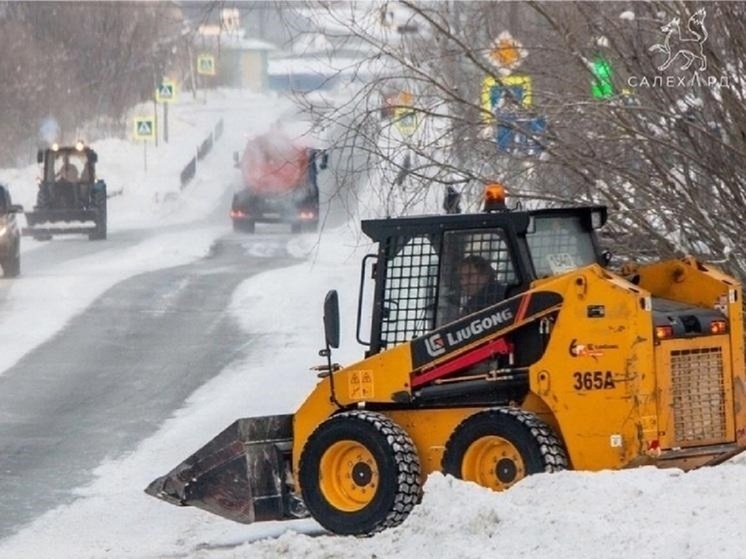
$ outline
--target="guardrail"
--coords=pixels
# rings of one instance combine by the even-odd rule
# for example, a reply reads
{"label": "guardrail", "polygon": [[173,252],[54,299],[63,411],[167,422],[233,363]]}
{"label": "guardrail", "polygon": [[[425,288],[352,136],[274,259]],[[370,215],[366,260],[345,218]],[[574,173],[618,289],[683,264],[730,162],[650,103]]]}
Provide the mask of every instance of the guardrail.
{"label": "guardrail", "polygon": [[197,159],[203,159],[211,150],[213,146],[213,134],[211,133],[202,143],[197,150]]}
{"label": "guardrail", "polygon": [[197,158],[193,157],[190,161],[180,173],[180,181],[182,190],[196,174],[196,168]]}
{"label": "guardrail", "polygon": [[196,156],[192,158],[189,162],[183,169],[180,174],[180,179],[181,189],[184,189],[187,185],[194,177],[197,171],[197,161],[204,159],[211,150],[215,142],[222,136],[224,125],[223,119],[220,119],[213,130],[198,146]]}

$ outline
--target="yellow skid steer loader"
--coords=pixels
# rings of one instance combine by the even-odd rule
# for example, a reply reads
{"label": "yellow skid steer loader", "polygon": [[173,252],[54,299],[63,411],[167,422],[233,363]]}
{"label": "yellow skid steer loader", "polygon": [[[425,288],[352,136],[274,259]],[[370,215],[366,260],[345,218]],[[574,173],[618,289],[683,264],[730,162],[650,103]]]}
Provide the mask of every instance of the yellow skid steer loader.
{"label": "yellow skid steer loader", "polygon": [[171,472],[151,483],[146,492],[175,504],[196,506],[241,523],[298,518],[309,514],[328,530],[341,534],[366,535],[401,523],[418,502],[424,477],[437,470],[500,491],[529,475],[566,469],[595,470],[624,468],[647,464],[690,469],[722,462],[746,449],[746,404],[741,287],[735,279],[691,258],[647,264],[622,277],[608,269],[608,255],[600,249],[596,232],[606,221],[605,206],[510,211],[494,199],[489,212],[466,215],[458,214],[363,221],[363,231],[378,244],[377,253],[364,257],[361,289],[373,287],[370,339],[361,339],[361,307],[358,311],[357,339],[370,346],[363,360],[343,368],[331,362],[330,347],[338,346],[339,324],[336,291],[327,295],[324,312],[327,363],[316,386],[294,414],[239,419]]}

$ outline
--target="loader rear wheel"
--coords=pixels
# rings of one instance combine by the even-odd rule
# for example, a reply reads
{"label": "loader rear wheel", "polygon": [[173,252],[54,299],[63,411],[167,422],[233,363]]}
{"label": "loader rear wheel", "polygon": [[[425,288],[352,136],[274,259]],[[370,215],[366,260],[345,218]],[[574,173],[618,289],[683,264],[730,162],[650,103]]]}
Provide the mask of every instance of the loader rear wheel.
{"label": "loader rear wheel", "polygon": [[323,422],[310,436],[303,450],[300,461],[299,478],[303,499],[312,516],[324,527],[334,533],[346,535],[367,535],[400,524],[408,515],[420,498],[421,486],[419,459],[411,439],[398,425],[382,414],[368,411],[351,411],[339,414]]}
{"label": "loader rear wheel", "polygon": [[505,490],[530,474],[559,471],[567,468],[567,458],[561,442],[549,426],[532,413],[512,408],[496,408],[477,413],[467,418],[455,429],[446,445],[442,463],[443,472],[494,490]]}

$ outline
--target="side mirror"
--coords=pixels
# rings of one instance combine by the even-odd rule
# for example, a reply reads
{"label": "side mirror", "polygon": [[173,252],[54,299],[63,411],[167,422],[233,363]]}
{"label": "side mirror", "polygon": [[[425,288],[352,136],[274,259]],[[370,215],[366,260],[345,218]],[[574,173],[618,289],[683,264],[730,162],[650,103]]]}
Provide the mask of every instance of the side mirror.
{"label": "side mirror", "polygon": [[234,152],[233,155],[234,165],[235,167],[239,167],[239,161],[240,161],[238,152]]}
{"label": "side mirror", "polygon": [[41,164],[44,160],[44,153],[41,149],[37,151],[37,163]]}
{"label": "side mirror", "polygon": [[328,165],[329,156],[328,152],[325,149],[324,151],[322,151],[319,167],[322,171],[323,170],[327,169]]}
{"label": "side mirror", "polygon": [[324,314],[323,318],[324,324],[326,343],[331,348],[339,348],[340,327],[338,295],[336,290],[330,290],[325,297],[324,306]]}
{"label": "side mirror", "polygon": [[94,164],[97,163],[98,159],[97,153],[95,151],[91,150],[90,149],[90,154],[89,158],[90,162]]}

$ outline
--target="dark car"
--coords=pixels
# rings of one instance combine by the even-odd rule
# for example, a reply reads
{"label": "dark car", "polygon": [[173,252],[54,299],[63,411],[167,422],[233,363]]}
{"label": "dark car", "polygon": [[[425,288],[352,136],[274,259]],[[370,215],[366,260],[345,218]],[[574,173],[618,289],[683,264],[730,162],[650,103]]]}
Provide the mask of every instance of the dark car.
{"label": "dark car", "polygon": [[0,184],[0,267],[2,267],[4,277],[15,277],[19,275],[20,271],[20,229],[17,222],[16,214],[23,212],[22,206],[12,204],[11,198],[7,188]]}

